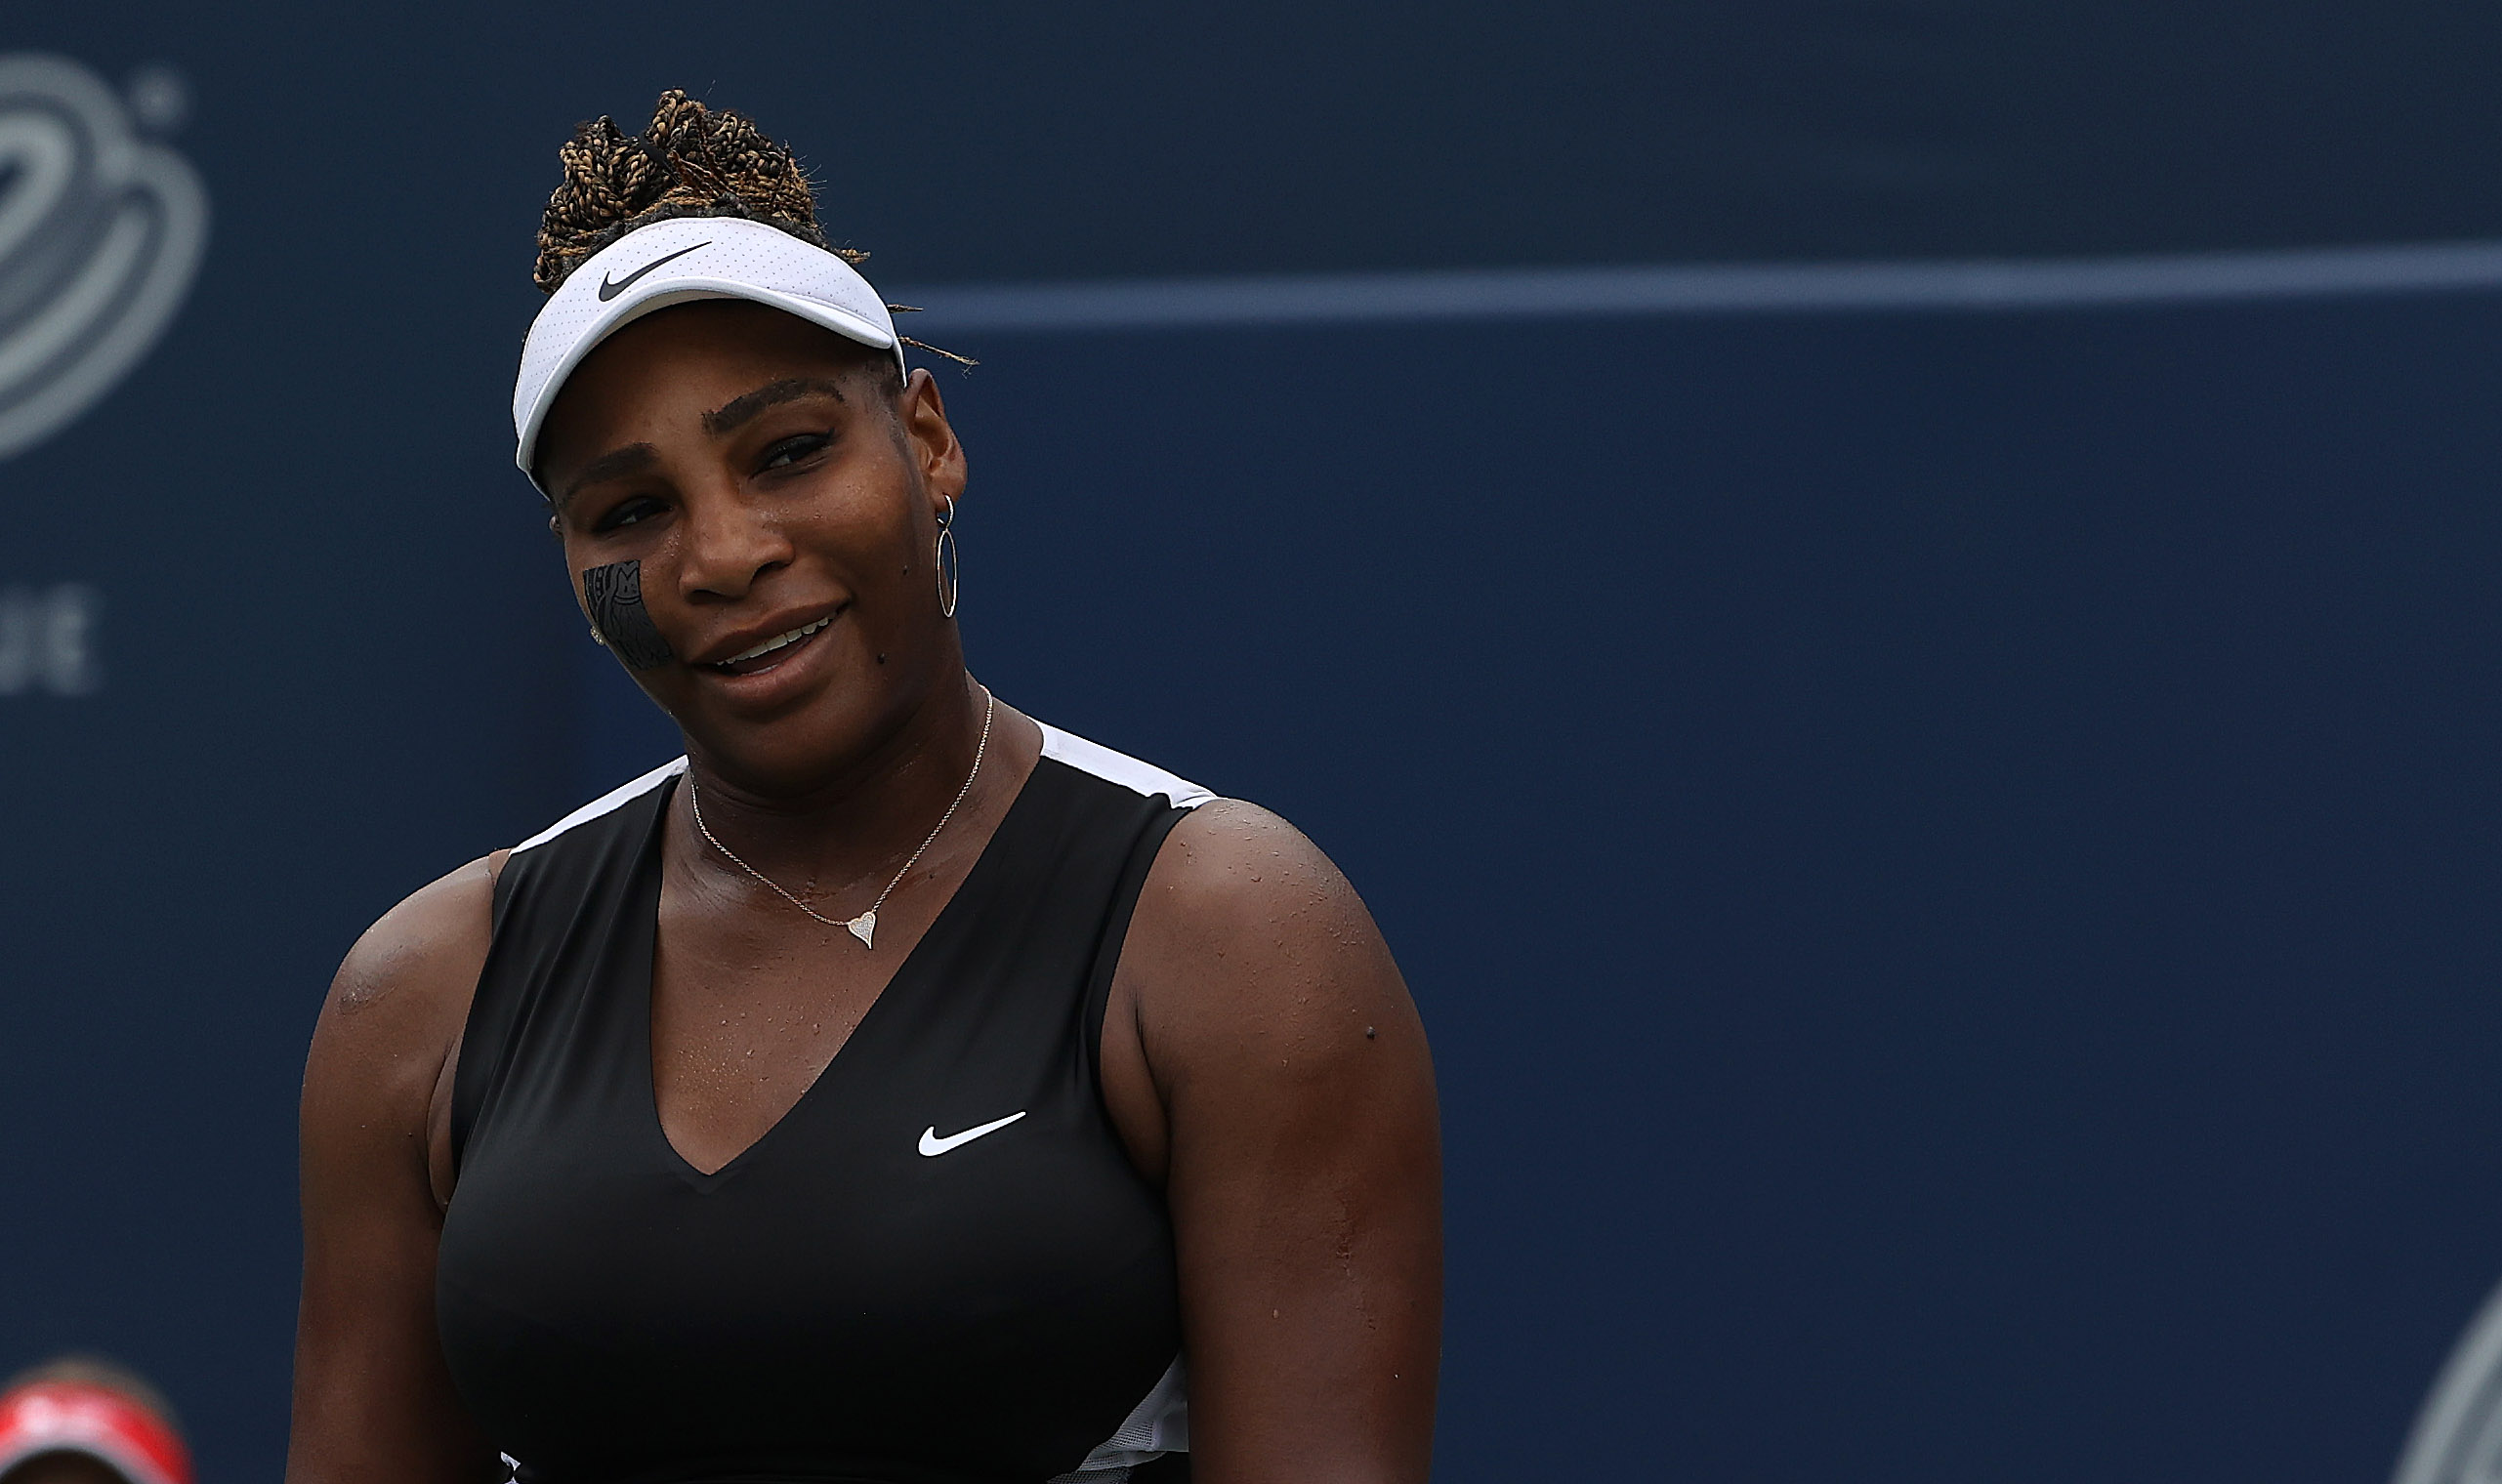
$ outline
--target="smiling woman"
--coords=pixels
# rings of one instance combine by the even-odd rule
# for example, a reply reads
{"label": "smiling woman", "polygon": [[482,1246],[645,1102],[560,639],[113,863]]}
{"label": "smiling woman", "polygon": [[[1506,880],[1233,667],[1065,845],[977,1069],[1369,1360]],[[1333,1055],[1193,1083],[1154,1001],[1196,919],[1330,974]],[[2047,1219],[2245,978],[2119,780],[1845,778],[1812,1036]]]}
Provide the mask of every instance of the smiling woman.
{"label": "smiling woman", "polygon": [[1021,715],[967,673],[957,620],[952,522],[969,468],[930,373],[908,369],[887,307],[820,231],[803,173],[746,121],[670,94],[637,137],[603,119],[577,133],[541,230],[537,282],[551,297],[530,331],[515,394],[518,462],[546,495],[586,622],[684,733],[687,756],[419,891],[377,922],[344,963],[316,1029],[304,1093],[305,1271],[290,1477],[295,1483],[518,1479],[563,1484],[694,1484],[698,1481],[1411,1481],[1427,1476],[1439,1320],[1439,1154],[1430,1059],[1408,994],[1361,901],[1321,853],[1281,819]]}

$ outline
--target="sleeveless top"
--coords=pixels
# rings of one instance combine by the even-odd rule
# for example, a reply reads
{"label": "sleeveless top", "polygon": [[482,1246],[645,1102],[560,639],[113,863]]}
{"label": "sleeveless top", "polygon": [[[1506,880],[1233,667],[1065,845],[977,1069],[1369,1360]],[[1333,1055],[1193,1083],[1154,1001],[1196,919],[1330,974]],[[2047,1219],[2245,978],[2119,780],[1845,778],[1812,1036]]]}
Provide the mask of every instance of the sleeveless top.
{"label": "sleeveless top", "polygon": [[715,1174],[699,1174],[667,1142],[651,1078],[650,999],[664,817],[685,759],[597,801],[513,851],[493,889],[493,934],[456,1067],[450,1138],[459,1178],[440,1232],[436,1304],[442,1350],[467,1408],[526,1484],[986,1484],[1187,1479],[1187,1419],[1173,1238],[1162,1200],[1135,1172],[1099,1097],[1096,1057],[1109,982],[1146,872],[1174,822],[1211,795],[1164,771],[1046,726],[1043,756],[961,886],[818,1079],[759,1140]]}

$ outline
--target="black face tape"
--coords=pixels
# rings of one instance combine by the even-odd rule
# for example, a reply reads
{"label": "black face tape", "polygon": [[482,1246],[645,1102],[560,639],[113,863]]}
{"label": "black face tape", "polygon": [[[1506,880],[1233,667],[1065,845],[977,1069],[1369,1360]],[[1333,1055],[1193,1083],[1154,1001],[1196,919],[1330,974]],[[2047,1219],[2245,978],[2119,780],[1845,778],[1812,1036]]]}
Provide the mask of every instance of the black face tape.
{"label": "black face tape", "polygon": [[674,659],[673,651],[654,626],[642,599],[639,560],[624,560],[581,572],[584,601],[593,623],[610,650],[631,670],[649,670]]}

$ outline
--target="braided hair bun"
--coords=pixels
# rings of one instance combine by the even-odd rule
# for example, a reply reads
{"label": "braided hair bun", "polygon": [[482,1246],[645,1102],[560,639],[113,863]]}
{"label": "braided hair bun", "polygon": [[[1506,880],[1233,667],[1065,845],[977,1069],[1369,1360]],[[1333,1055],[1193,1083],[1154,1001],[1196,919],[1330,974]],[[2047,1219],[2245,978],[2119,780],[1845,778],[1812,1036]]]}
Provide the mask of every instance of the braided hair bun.
{"label": "braided hair bun", "polygon": [[640,135],[626,136],[607,115],[581,125],[559,152],[565,176],[549,200],[537,236],[536,286],[551,295],[583,261],[637,227],[673,217],[735,217],[765,223],[856,265],[868,254],[830,246],[816,221],[813,199],[806,174],[789,150],[764,136],[746,116],[727,109],[715,112],[674,88],[660,96],[649,126]]}

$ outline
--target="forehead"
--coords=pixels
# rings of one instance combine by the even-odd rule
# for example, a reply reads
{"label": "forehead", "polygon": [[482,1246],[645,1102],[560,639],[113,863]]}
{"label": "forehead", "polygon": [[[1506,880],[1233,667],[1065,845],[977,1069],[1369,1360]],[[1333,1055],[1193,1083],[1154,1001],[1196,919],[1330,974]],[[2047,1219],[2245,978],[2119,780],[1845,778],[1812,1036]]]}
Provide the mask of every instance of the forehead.
{"label": "forehead", "polygon": [[759,387],[791,377],[849,378],[881,370],[890,356],[769,306],[719,299],[675,305],[642,316],[615,332],[591,352],[568,378],[550,412],[540,443],[540,465],[551,472],[564,461],[594,456],[626,426],[698,426],[701,414]]}
{"label": "forehead", "polygon": [[708,300],[675,305],[639,317],[610,336],[590,353],[568,379],[556,407],[667,393],[695,379],[770,371],[779,376],[793,372],[839,373],[884,363],[888,356],[801,318],[766,306],[739,300]]}

